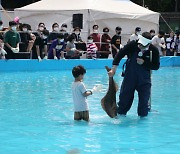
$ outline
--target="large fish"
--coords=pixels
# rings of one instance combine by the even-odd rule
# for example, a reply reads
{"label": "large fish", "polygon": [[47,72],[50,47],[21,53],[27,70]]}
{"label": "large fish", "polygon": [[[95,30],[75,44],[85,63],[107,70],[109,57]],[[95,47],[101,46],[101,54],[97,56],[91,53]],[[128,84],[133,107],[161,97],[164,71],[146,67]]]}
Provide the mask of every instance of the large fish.
{"label": "large fish", "polygon": [[[113,117],[117,116],[117,112],[116,97],[116,93],[118,89],[118,87],[113,78],[114,77],[109,77],[109,85],[108,90],[105,96],[101,99],[101,103],[102,107],[104,110],[108,115],[109,116],[112,118],[115,118]],[[106,66],[105,67],[108,72],[111,70],[111,69]]]}

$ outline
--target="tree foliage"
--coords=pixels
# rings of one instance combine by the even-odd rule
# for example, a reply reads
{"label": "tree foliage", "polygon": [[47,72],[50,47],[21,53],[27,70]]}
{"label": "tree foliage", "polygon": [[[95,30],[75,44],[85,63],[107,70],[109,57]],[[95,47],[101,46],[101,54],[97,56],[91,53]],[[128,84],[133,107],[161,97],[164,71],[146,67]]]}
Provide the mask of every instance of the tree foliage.
{"label": "tree foliage", "polygon": [[176,11],[175,9],[177,4],[177,11],[180,11],[180,4],[177,3],[179,3],[178,1],[180,0],[130,0],[133,2],[137,4],[142,6],[144,1],[145,8],[146,7],[147,7],[151,10],[158,12],[172,12]]}

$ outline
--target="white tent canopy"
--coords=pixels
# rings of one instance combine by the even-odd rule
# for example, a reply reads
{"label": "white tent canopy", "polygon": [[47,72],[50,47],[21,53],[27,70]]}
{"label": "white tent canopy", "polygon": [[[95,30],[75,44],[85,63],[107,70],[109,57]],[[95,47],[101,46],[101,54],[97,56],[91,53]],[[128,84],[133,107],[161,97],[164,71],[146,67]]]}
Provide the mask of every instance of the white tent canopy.
{"label": "white tent canopy", "polygon": [[[120,0],[44,0],[28,5],[24,7],[15,9],[15,16],[18,16],[20,18],[20,22],[24,23],[28,23],[32,26],[33,30],[36,30],[37,26],[40,22],[44,22],[47,28],[47,29],[51,30],[51,27],[54,22],[58,22],[60,26],[63,23],[67,23],[70,32],[72,29],[72,18],[73,14],[79,14],[77,13],[83,14],[83,27],[82,32],[86,32],[90,29],[92,30],[92,26],[95,24],[99,24],[99,30],[102,32],[103,27],[109,27],[112,35],[114,34],[115,27],[119,26],[122,27],[122,33],[124,36],[129,35],[134,32],[134,28],[138,26],[142,28],[142,31],[148,31],[152,29],[158,30],[159,22],[159,13],[157,13],[135,4],[130,1]],[[87,32],[86,36],[87,38]]]}

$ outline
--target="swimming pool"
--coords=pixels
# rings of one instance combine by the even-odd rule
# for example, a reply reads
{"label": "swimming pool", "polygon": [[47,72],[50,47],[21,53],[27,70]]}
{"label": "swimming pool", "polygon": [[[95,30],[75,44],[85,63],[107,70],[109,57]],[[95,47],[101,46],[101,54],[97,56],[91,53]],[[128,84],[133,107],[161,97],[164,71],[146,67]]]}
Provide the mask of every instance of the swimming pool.
{"label": "swimming pool", "polygon": [[[130,154],[145,153],[152,154],[162,154],[167,153],[174,154],[179,153],[180,141],[180,122],[179,124],[180,98],[180,67],[163,67],[153,73],[152,100],[152,108],[154,111],[150,113],[148,117],[144,119],[140,119],[137,115],[136,111],[137,103],[137,95],[130,111],[128,113],[127,117],[121,117],[118,119],[112,119],[108,117],[102,109],[100,104],[100,100],[106,93],[108,82],[108,78],[105,69],[88,69],[85,77],[84,82],[89,90],[95,84],[102,84],[103,88],[102,92],[89,97],[88,99],[90,110],[90,122],[73,122],[73,109],[71,89],[71,84],[73,80],[70,70],[58,71],[32,72],[14,72],[0,73],[1,84],[0,89],[0,140],[0,154],[39,153],[86,153],[115,154],[119,153]],[[119,86],[122,80],[120,76],[121,72],[119,69],[115,79]]]}

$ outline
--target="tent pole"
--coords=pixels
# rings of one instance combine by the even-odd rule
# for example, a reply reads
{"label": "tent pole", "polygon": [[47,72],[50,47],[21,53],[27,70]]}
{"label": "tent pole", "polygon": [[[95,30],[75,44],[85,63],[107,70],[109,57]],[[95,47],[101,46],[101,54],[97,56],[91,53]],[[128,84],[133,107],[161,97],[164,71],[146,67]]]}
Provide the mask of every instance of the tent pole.
{"label": "tent pole", "polygon": [[90,10],[88,8],[88,37],[90,34]]}

